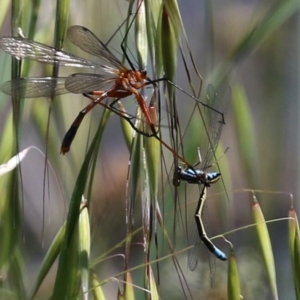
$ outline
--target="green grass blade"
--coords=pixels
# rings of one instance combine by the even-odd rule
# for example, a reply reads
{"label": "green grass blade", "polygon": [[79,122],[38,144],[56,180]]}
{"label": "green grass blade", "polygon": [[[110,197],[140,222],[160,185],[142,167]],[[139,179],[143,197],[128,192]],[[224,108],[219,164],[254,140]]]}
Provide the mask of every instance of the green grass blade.
{"label": "green grass blade", "polygon": [[55,32],[55,48],[58,49],[62,49],[68,23],[70,1],[68,0],[58,0],[57,2],[56,11]]}
{"label": "green grass blade", "polygon": [[228,266],[228,272],[227,285],[227,289],[228,299],[231,300],[240,300],[241,291],[240,290],[240,278],[239,276],[237,263],[233,247],[231,247],[230,256],[229,255]]}
{"label": "green grass blade", "polygon": [[3,175],[0,179],[0,186],[1,196],[2,200],[0,206],[0,233],[1,241],[0,262],[1,270],[4,266],[8,267],[13,256],[15,252],[20,232],[21,212],[20,205],[17,198],[18,194],[13,192],[15,188],[15,183],[18,176],[17,172],[13,172]]}
{"label": "green grass blade", "polygon": [[[125,142],[129,151],[131,147],[133,138],[134,130],[127,120],[124,118],[120,117],[121,126],[123,135],[125,140]],[[122,101],[118,101],[118,107],[122,114],[126,117],[128,117],[125,108],[121,102]]]}
{"label": "green grass blade", "polygon": [[289,217],[291,218],[289,221],[289,250],[292,264],[294,281],[296,295],[297,299],[300,299],[300,270],[299,265],[300,257],[299,259],[300,254],[300,250],[299,245],[300,245],[299,238],[299,227],[298,220],[296,212],[293,207],[291,207],[289,213]]}
{"label": "green grass blade", "polygon": [[183,25],[177,1],[175,0],[164,0],[163,3],[163,9],[166,11],[163,13],[167,12],[168,16],[170,19],[171,26],[173,31],[174,37],[177,42],[179,41],[179,34],[180,30],[183,30]]}
{"label": "green grass blade", "polygon": [[125,291],[125,295],[124,299],[127,300],[132,300],[130,299],[134,300],[135,298],[134,290],[133,285],[132,277],[130,272],[127,272],[126,275]]}
{"label": "green grass blade", "polygon": [[90,279],[91,277],[91,285],[92,293],[94,300],[105,300],[106,298],[103,291],[101,287],[98,279],[97,276],[93,270],[91,270]]}
{"label": "green grass blade", "polygon": [[12,2],[8,0],[4,0],[1,2],[0,19],[0,28],[2,28],[3,24],[8,13],[9,7],[11,3]]}
{"label": "green grass blade", "polygon": [[73,279],[73,274],[72,270],[75,269],[68,270],[69,262],[69,255],[74,252],[71,246],[71,242],[74,234],[76,234],[75,230],[79,219],[81,199],[85,189],[88,178],[90,164],[94,155],[95,148],[98,140],[98,136],[101,136],[103,129],[100,125],[92,143],[88,151],[78,176],[70,203],[68,216],[66,226],[66,230],[65,239],[62,246],[54,289],[53,295],[52,299],[61,299],[60,297],[66,296],[68,291],[70,291],[69,284],[66,283],[70,280],[71,283],[74,283]]}
{"label": "green grass blade", "polygon": [[25,293],[22,275],[22,260],[21,253],[18,249],[18,245],[21,229],[21,208],[19,200],[19,194],[16,188],[16,183],[18,180],[18,171],[14,171],[4,175],[0,179],[0,188],[2,200],[0,206],[0,242],[1,246],[0,257],[0,266],[2,271],[5,276],[5,283],[11,287],[11,290],[21,295]]}
{"label": "green grass blade", "polygon": [[35,0],[31,2],[32,6],[31,11],[31,15],[29,27],[28,32],[28,36],[26,36],[30,39],[33,39],[34,37],[35,32],[36,28],[37,20],[39,15],[39,11],[41,2],[41,0]]}
{"label": "green grass blade", "polygon": [[232,90],[232,98],[233,116],[234,126],[239,147],[240,156],[243,160],[243,167],[248,180],[250,186],[257,186],[257,181],[258,175],[256,170],[260,169],[258,167],[256,151],[255,147],[256,147],[254,128],[255,128],[253,120],[247,98],[244,91],[241,86],[235,85]]}
{"label": "green grass blade", "polygon": [[258,236],[259,240],[259,244],[262,252],[263,258],[265,264],[270,285],[273,296],[274,299],[278,299],[278,294],[276,280],[276,274],[274,258],[272,247],[269,234],[264,217],[255,196],[253,194],[253,214],[256,225],[256,229]]}
{"label": "green grass blade", "polygon": [[294,245],[294,259],[292,262],[294,270],[295,270],[294,275],[295,288],[296,292],[297,299],[300,299],[300,270],[300,238],[299,233],[300,232],[296,231]]}
{"label": "green grass blade", "polygon": [[12,290],[17,291],[18,295],[18,299],[23,299],[26,292],[25,286],[26,282],[24,282],[26,279],[24,275],[24,268],[23,253],[18,249],[16,249],[13,256],[8,270],[7,277],[9,280]]}
{"label": "green grass blade", "polygon": [[[136,197],[139,190],[139,185],[141,181],[142,168],[143,164],[142,165],[143,158],[142,154],[143,150],[142,143],[143,137],[138,133],[133,140],[132,145],[130,151],[130,158],[131,162],[130,166],[128,182],[128,187],[126,203],[126,212],[127,234],[126,249],[125,253],[126,259],[129,259],[129,252],[131,241],[132,228],[134,221],[133,219],[135,210],[136,201],[137,197]],[[140,119],[140,115],[138,112],[138,119]],[[135,124],[138,126],[140,125]]]}
{"label": "green grass blade", "polygon": [[150,283],[150,287],[151,299],[154,300],[158,300],[160,299],[156,283],[155,277],[153,273],[153,271],[151,265],[149,267],[150,275],[149,273]]}
{"label": "green grass blade", "polygon": [[44,279],[47,275],[53,264],[58,256],[61,249],[62,244],[64,240],[65,234],[65,228],[66,224],[64,224],[60,229],[52,242],[50,247],[47,252],[45,257],[44,258],[37,276],[37,278],[29,294],[29,299],[34,299],[34,298],[40,287]]}
{"label": "green grass blade", "polygon": [[[158,186],[160,174],[160,167],[159,169],[161,158],[161,146],[159,140],[158,140],[154,137],[150,137],[145,140],[145,149],[146,159],[147,171],[149,179],[149,185],[151,197],[153,199],[157,199]],[[151,107],[149,112],[152,120],[156,123],[157,123],[158,118],[156,110],[154,106],[152,107]]]}
{"label": "green grass blade", "polygon": [[137,56],[138,64],[140,69],[145,69],[147,65],[147,56],[148,52],[147,51],[148,47],[147,34],[146,23],[145,6],[144,1],[139,5],[139,10],[136,17],[135,28],[135,42],[137,50]]}
{"label": "green grass blade", "polygon": [[162,7],[159,12],[157,27],[157,32],[155,38],[155,74],[156,78],[161,78],[163,75],[163,60],[162,51],[163,47],[162,43],[163,41],[162,28]]}
{"label": "green grass blade", "polygon": [[79,266],[81,277],[81,284],[83,295],[83,299],[88,299],[89,285],[89,269],[90,249],[91,245],[90,226],[89,214],[88,209],[87,207],[83,207],[79,218]]}
{"label": "green grass blade", "polygon": [[89,181],[88,186],[87,196],[88,202],[88,204],[92,196],[92,192],[93,184],[95,176],[94,175],[96,170],[97,160],[97,154],[98,154],[102,139],[104,130],[105,130],[106,125],[111,115],[111,111],[107,110],[106,108],[103,112],[99,123],[98,130],[95,135],[94,140],[94,152],[91,169]]}
{"label": "green grass blade", "polygon": [[155,66],[155,60],[156,55],[155,51],[156,47],[155,39],[156,41],[157,23],[160,9],[160,5],[159,1],[145,1],[144,4],[145,4],[146,24],[147,37],[148,45],[149,52],[152,70],[152,73],[155,74],[156,67]]}
{"label": "green grass blade", "polygon": [[[160,43],[162,48],[161,48],[163,67],[166,78],[172,82],[175,82],[175,78],[177,66],[177,55],[178,35],[176,35],[176,29],[174,29],[174,23],[171,22],[171,18],[170,13],[167,9],[167,7],[163,5],[162,7],[161,24],[161,41]],[[168,84],[168,92],[170,100],[174,102],[174,97],[175,93],[173,85]]]}

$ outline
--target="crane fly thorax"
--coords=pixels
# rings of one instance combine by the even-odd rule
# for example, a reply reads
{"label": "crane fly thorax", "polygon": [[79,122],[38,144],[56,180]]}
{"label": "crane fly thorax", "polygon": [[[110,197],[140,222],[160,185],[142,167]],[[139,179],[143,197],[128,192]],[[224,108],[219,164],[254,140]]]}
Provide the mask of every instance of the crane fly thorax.
{"label": "crane fly thorax", "polygon": [[140,89],[145,86],[145,81],[147,78],[144,71],[137,71],[131,70],[127,70],[119,73],[119,78],[120,79],[116,80],[116,85],[118,85],[122,87],[123,89],[131,91],[134,89],[136,90]]}

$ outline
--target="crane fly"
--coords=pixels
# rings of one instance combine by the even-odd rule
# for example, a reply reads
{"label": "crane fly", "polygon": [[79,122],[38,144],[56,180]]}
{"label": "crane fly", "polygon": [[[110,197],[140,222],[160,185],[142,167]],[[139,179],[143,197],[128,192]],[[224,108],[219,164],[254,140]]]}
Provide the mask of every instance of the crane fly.
{"label": "crane fly", "polygon": [[52,64],[57,63],[62,66],[68,66],[93,69],[103,69],[107,74],[103,75],[99,74],[83,73],[73,74],[67,77],[56,77],[18,78],[5,83],[1,88],[4,93],[26,98],[43,97],[50,97],[67,93],[82,94],[95,97],[91,103],[81,111],[71,126],[64,139],[62,144],[61,151],[63,154],[69,151],[71,143],[82,120],[87,113],[105,98],[124,98],[134,94],[138,103],[147,122],[153,124],[147,109],[147,103],[138,90],[151,83],[146,71],[142,70],[129,69],[117,59],[107,46],[98,39],[91,31],[84,27],[80,26],[71,26],[67,31],[67,35],[73,44],[90,54],[97,56],[110,63],[113,67],[93,62],[73,55],[64,51],[59,51],[49,46],[27,39],[16,37],[2,37],[0,40],[0,48],[17,58],[22,59],[29,59],[43,63],[47,63]]}
{"label": "crane fly", "polygon": [[[70,26],[67,31],[67,36],[72,43],[84,51],[90,54],[100,58],[107,62],[112,66],[101,64],[76,56],[64,51],[59,51],[54,48],[35,41],[18,37],[4,37],[0,38],[0,48],[6,52],[19,59],[28,59],[43,63],[54,64],[65,66],[91,69],[98,70],[103,70],[107,74],[81,73],[76,73],[66,77],[50,77],[18,78],[7,82],[1,87],[4,93],[18,97],[30,98],[41,97],[51,97],[68,93],[82,94],[93,101],[80,112],[64,137],[61,148],[61,153],[67,153],[79,127],[85,115],[98,104],[102,104],[102,101],[107,98],[116,98],[121,99],[133,95],[137,101],[146,122],[150,127],[150,132],[138,132],[149,137],[154,136],[168,149],[185,164],[189,165],[186,161],[158,136],[157,124],[152,119],[149,112],[149,107],[145,99],[139,91],[149,84],[156,88],[156,82],[161,81],[166,81],[172,84],[181,91],[199,103],[211,109],[222,116],[222,120],[218,122],[224,123],[223,114],[186,92],[176,85],[163,78],[152,80],[147,76],[146,70],[137,70],[132,63],[127,55],[123,44],[127,34],[127,32],[121,45],[124,55],[131,68],[128,68],[118,59],[100,39],[87,28],[80,26]],[[133,128],[137,130],[129,119],[127,118]],[[115,113],[116,109],[112,108]]]}
{"label": "crane fly", "polygon": [[[189,239],[189,243],[195,245],[198,236],[210,252],[214,254],[214,256],[223,261],[227,259],[226,254],[216,247],[207,235],[204,224],[202,219],[203,215],[203,210],[207,193],[207,189],[212,184],[216,183],[221,177],[221,172],[205,172],[204,170],[211,167],[210,162],[215,155],[215,153],[221,134],[222,124],[216,120],[213,114],[208,114],[208,125],[205,131],[208,133],[208,145],[205,157],[199,169],[194,167],[188,166],[185,168],[178,166],[174,173],[173,185],[178,186],[182,180],[183,181],[190,184],[199,184],[200,195],[194,215],[194,217],[196,226],[194,226],[195,232],[193,236]],[[227,85],[223,89],[219,89],[217,93],[213,86],[209,85],[207,89],[207,97],[212,107],[222,107],[222,111],[225,115],[230,98],[230,89]],[[188,265],[190,270],[192,271],[196,269],[198,258],[198,246],[190,250],[188,254]]]}

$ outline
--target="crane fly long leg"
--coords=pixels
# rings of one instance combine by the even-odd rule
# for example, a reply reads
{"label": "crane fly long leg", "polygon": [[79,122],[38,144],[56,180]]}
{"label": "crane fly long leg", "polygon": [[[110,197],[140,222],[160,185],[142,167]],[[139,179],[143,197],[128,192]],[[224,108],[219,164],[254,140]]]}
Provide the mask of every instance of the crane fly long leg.
{"label": "crane fly long leg", "polygon": [[206,198],[206,190],[207,188],[204,184],[197,206],[195,214],[195,219],[200,239],[201,239],[210,252],[211,252],[219,259],[223,261],[227,260],[227,258],[226,254],[216,247],[209,238],[206,233],[202,219],[202,217],[203,209]]}
{"label": "crane fly long leg", "polygon": [[[79,126],[87,112],[88,112],[105,98],[107,97],[120,98],[124,98],[130,95],[134,94],[138,103],[147,122],[152,132],[152,136],[156,138],[161,144],[175,155],[180,160],[187,165],[190,165],[184,158],[177,153],[166,143],[159,137],[156,128],[157,125],[153,121],[150,115],[150,108],[147,104],[145,99],[136,89],[131,87],[129,90],[122,89],[118,91],[119,86],[113,86],[109,91],[105,92],[99,91],[95,91],[87,94],[98,96],[100,96],[96,99],[90,98],[93,102],[89,104],[86,108],[81,111],[75,120],[66,134],[63,140],[61,148],[61,153],[66,154],[69,150],[72,142],[75,136]],[[76,80],[82,76],[76,76],[72,75],[68,78],[73,78],[77,77]],[[136,129],[129,119],[125,118],[131,125],[135,129]],[[81,74],[74,74],[77,75],[83,75]],[[139,129],[138,132],[142,132]],[[146,84],[141,84],[142,86]]]}
{"label": "crane fly long leg", "polygon": [[173,155],[187,165],[190,166],[190,164],[171,147],[159,137],[156,127],[157,126],[150,115],[150,110],[152,107],[147,105],[147,103],[145,99],[140,93],[135,90],[132,90],[133,94],[135,94],[138,103],[142,111],[143,115],[144,115],[152,133],[152,136],[156,138],[163,146],[173,153]]}
{"label": "crane fly long leg", "polygon": [[82,110],[81,110],[69,129],[65,135],[62,142],[61,149],[61,154],[64,154],[68,152],[70,148],[72,142],[83,119],[86,114],[98,104],[98,102],[97,101],[93,99],[93,102],[91,103]]}
{"label": "crane fly long leg", "polygon": [[136,92],[137,101],[138,101],[140,107],[146,118],[146,120],[148,123],[152,132],[153,136],[154,137],[166,148],[173,153],[173,155],[187,165],[190,166],[190,164],[180,155],[158,136],[158,131],[157,133],[156,127],[157,125],[153,121],[150,115],[150,112],[151,106],[147,106],[147,104],[144,98],[140,93]]}
{"label": "crane fly long leg", "polygon": [[98,104],[102,104],[101,103],[102,100],[108,97],[121,98],[126,97],[130,95],[130,93],[125,91],[115,91],[113,86],[112,90],[106,91],[96,91],[92,93],[94,95],[98,97],[94,99],[91,95],[85,94],[83,95],[93,101],[88,105],[82,110],[81,110],[76,118],[65,135],[62,142],[61,149],[61,153],[64,154],[68,152],[70,148],[72,142],[83,119],[86,114],[91,110]]}
{"label": "crane fly long leg", "polygon": [[[126,54],[124,47],[122,47],[124,53],[131,68],[126,67],[95,34],[85,27],[79,26],[70,26],[67,31],[67,36],[72,43],[86,52],[104,60],[110,64],[110,66],[101,64],[76,56],[64,51],[59,51],[52,47],[28,39],[13,37],[4,37],[0,38],[0,48],[15,57],[22,59],[28,59],[43,63],[51,64],[56,63],[62,66],[71,66],[80,68],[101,69],[107,74],[83,73],[72,74],[66,78],[56,79],[47,78],[33,79],[22,79],[18,81],[12,81],[3,86],[3,91],[9,94],[13,94],[15,89],[17,94],[25,95],[25,97],[50,97],[68,92],[78,94],[92,94],[96,95],[97,91],[101,94],[97,102],[103,99],[102,91],[107,89],[107,85],[113,85],[108,90],[107,97],[125,98],[130,95],[134,95],[146,120],[149,124],[154,136],[183,162],[188,165],[190,165],[169,146],[160,139],[151,118],[148,105],[139,91],[139,90],[148,85],[152,85],[156,88],[156,82],[163,81],[171,84],[184,93],[188,95],[198,103],[203,105],[211,109],[216,113],[223,115],[213,107],[205,104],[176,85],[165,78],[150,81],[152,80],[147,76],[146,70],[140,70],[135,68]],[[68,132],[64,140],[61,152],[65,153],[69,151],[69,147],[84,116],[87,112],[93,108],[96,104],[91,104],[78,114],[78,116],[74,122],[74,127],[72,126]],[[22,87],[20,92],[13,87],[18,86]],[[139,131],[139,133],[149,136],[146,132]],[[29,83],[30,87],[26,86]]]}

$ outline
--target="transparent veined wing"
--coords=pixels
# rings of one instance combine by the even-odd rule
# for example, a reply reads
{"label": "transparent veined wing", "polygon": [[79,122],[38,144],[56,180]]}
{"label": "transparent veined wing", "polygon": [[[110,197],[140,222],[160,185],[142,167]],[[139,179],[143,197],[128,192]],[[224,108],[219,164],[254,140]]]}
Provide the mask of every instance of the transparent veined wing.
{"label": "transparent veined wing", "polygon": [[121,70],[125,70],[127,69],[121,62],[108,48],[97,36],[88,29],[84,27],[80,26],[70,26],[67,31],[67,35],[70,41],[75,45],[84,51],[88,53],[103,59],[110,63],[118,69]]}
{"label": "transparent veined wing", "polygon": [[68,93],[70,92],[65,88],[65,83],[66,77],[59,77],[55,78],[51,77],[33,77],[31,78],[17,78],[7,82],[3,84],[1,88],[4,93],[15,97],[26,98],[47,97],[51,97]]}
{"label": "transparent veined wing", "polygon": [[0,49],[8,53],[17,58],[22,59],[28,59],[36,61],[42,63],[48,63],[50,64],[57,63],[62,66],[74,67],[87,68],[100,68],[101,65],[89,60],[76,56],[64,51],[59,51],[52,47],[29,39],[17,37],[2,37],[0,40]]}
{"label": "transparent veined wing", "polygon": [[76,73],[71,75],[67,77],[65,84],[67,90],[72,93],[76,94],[80,94],[89,93],[94,91],[98,91],[102,90],[106,88],[108,84],[113,84],[118,78],[114,76],[115,77],[105,75],[97,74],[80,73]]}

